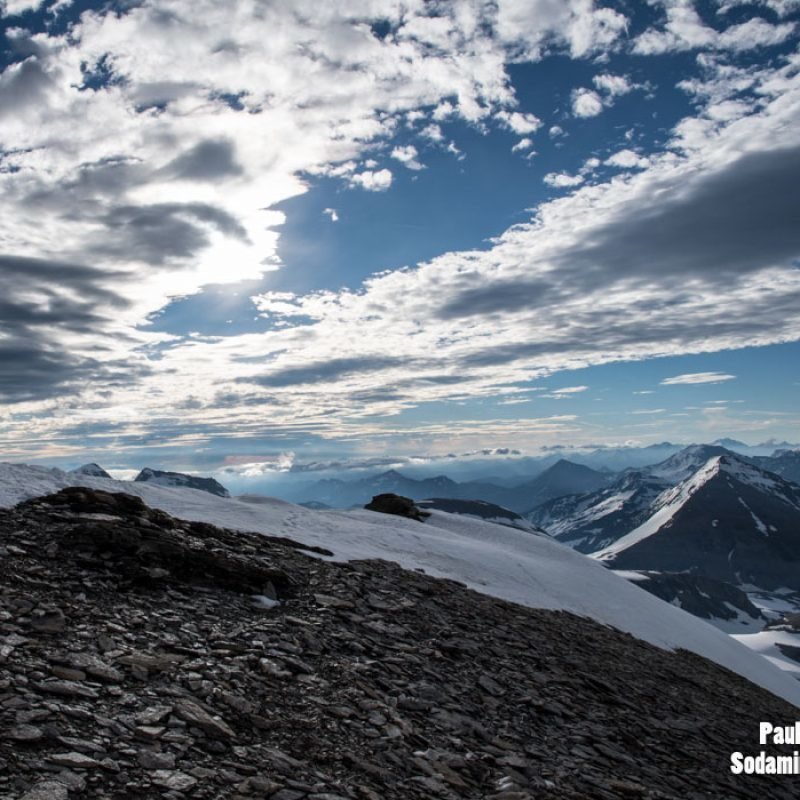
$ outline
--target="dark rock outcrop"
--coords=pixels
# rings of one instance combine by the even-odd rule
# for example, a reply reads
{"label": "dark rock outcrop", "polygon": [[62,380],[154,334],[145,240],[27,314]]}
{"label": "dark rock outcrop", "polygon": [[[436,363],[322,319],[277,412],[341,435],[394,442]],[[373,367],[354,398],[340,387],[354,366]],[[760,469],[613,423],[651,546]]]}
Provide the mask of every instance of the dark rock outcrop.
{"label": "dark rock outcrop", "polygon": [[385,493],[377,495],[372,498],[371,502],[365,505],[365,509],[381,513],[399,516],[423,522],[431,513],[424,511],[417,506],[412,499],[392,493]]}
{"label": "dark rock outcrop", "polygon": [[[666,652],[592,621],[564,613],[525,608],[380,561],[336,564],[307,556],[298,544],[183,522],[143,507],[135,497],[72,489],[0,513],[0,797],[21,800],[184,800],[268,798],[272,800],[579,800],[746,798],[780,800],[797,797],[798,778],[732,776],[728,765],[733,751],[757,752],[759,720],[792,723],[797,709],[720,667],[686,652]],[[248,596],[261,579],[232,586],[228,578],[240,558],[285,580],[272,598]],[[132,563],[169,573],[151,581],[131,580]],[[202,554],[196,570],[170,567],[188,558],[193,550]],[[221,573],[208,568],[207,554],[220,558]]]}

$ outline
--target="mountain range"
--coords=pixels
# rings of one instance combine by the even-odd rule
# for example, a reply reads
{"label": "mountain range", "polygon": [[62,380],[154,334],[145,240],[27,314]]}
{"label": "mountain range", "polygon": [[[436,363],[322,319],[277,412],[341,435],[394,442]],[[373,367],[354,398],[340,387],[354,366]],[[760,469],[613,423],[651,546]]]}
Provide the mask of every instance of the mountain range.
{"label": "mountain range", "polygon": [[658,498],[662,493],[692,477],[712,459],[725,457],[727,464],[738,464],[743,474],[751,475],[768,473],[774,476],[760,478],[761,490],[768,493],[777,487],[776,478],[788,480],[796,464],[800,464],[800,451],[781,451],[770,457],[748,457],[737,454],[718,445],[691,445],[661,462],[644,468],[624,470],[605,487],[593,492],[574,493],[543,503],[525,515],[535,524],[545,529],[559,540],[584,553],[593,553],[606,547],[637,528],[649,519],[659,508]]}
{"label": "mountain range", "polygon": [[799,452],[780,451],[769,457],[742,456],[718,445],[694,445],[653,466],[621,473],[610,486],[598,491],[561,497],[534,509],[527,517],[561,542],[587,554],[647,590],[733,634],[789,671],[800,676],[800,641],[795,630],[776,629],[775,625],[800,609],[800,486],[767,468],[772,467],[790,475]]}
{"label": "mountain range", "polygon": [[661,493],[650,506],[648,519],[614,542],[592,556],[619,569],[655,569],[678,572],[689,571],[738,585],[750,585],[771,591],[785,587],[800,591],[800,487],[730,454],[713,456],[702,467],[673,487]]}
{"label": "mountain range", "polygon": [[444,475],[421,479],[410,478],[395,469],[354,481],[327,479],[319,481],[304,490],[303,502],[323,503],[330,507],[344,508],[365,505],[374,495],[390,492],[416,500],[428,499],[433,497],[463,500],[477,500],[497,505],[517,513],[524,513],[554,497],[570,493],[591,491],[608,484],[611,475],[560,458],[536,477],[511,486],[503,486],[486,481],[457,482]]}

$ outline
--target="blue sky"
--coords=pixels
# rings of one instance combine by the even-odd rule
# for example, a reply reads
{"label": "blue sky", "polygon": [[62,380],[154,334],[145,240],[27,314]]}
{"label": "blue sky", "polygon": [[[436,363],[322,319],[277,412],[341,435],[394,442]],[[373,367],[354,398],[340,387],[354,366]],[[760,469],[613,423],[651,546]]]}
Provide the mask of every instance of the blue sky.
{"label": "blue sky", "polygon": [[7,0],[0,3],[0,452],[7,459],[73,464],[90,456],[121,470],[149,464],[212,471],[232,462],[254,472],[322,458],[362,459],[514,447],[528,454],[556,444],[713,440],[722,437],[800,441],[800,197],[800,93],[797,0],[654,0],[650,2],[353,0],[325,7],[309,2],[233,3],[235,14],[214,3],[183,0],[113,3]]}

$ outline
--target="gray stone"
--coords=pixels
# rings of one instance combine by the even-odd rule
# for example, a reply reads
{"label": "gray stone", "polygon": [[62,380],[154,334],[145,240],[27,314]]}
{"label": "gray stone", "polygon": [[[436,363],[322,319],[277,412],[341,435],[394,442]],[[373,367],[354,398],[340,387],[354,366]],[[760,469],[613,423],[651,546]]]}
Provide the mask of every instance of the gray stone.
{"label": "gray stone", "polygon": [[234,738],[236,733],[222,720],[214,718],[198,704],[189,700],[182,700],[175,705],[174,712],[178,718],[200,729],[210,736],[223,739]]}
{"label": "gray stone", "polygon": [[160,752],[147,750],[141,750],[138,755],[138,761],[141,766],[149,770],[165,770],[174,769],[175,765],[175,755],[171,753]]}
{"label": "gray stone", "polygon": [[63,782],[52,780],[44,780],[37,784],[22,795],[21,800],[68,800],[68,789]]}
{"label": "gray stone", "polygon": [[73,769],[86,769],[99,767],[100,763],[95,759],[78,752],[74,752],[52,754],[47,756],[47,760],[55,765],[67,767]]}
{"label": "gray stone", "polygon": [[44,734],[41,728],[27,724],[22,724],[11,729],[6,735],[10,739],[19,742],[34,742],[43,738]]}
{"label": "gray stone", "polygon": [[180,791],[185,791],[193,787],[198,783],[198,779],[180,771],[160,770],[151,773],[151,779],[154,784],[165,788]]}

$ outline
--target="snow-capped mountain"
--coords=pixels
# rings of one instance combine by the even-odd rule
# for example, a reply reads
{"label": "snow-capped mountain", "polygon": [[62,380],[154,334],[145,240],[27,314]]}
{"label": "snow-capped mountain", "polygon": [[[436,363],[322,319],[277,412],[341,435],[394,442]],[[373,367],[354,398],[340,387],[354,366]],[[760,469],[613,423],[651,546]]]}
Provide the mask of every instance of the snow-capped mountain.
{"label": "snow-capped mountain", "polygon": [[763,468],[780,476],[787,480],[800,484],[800,450],[794,449],[776,450],[771,456],[753,459],[756,463]]}
{"label": "snow-capped mountain", "polygon": [[110,479],[111,475],[105,471],[102,467],[95,463],[89,463],[72,470],[73,474],[83,475]]}
{"label": "snow-capped mountain", "polygon": [[690,445],[659,463],[636,470],[628,470],[619,475],[608,487],[586,494],[564,497],[539,506],[525,516],[536,525],[543,528],[560,541],[584,553],[593,553],[608,546],[646,521],[654,512],[653,504],[662,492],[688,478],[715,456],[728,455],[734,456],[730,451],[715,445]]}
{"label": "snow-capped mountain", "polygon": [[157,470],[145,467],[135,478],[135,482],[147,482],[170,487],[182,487],[200,490],[221,497],[229,497],[230,495],[227,489],[214,479],[188,475],[181,473]]}
{"label": "snow-capped mountain", "polygon": [[660,494],[653,504],[648,519],[604,549],[592,554],[600,561],[620,569],[649,569],[665,571],[689,571],[738,585],[750,585],[771,590],[784,587],[800,590],[800,487],[743,460],[732,454],[715,456],[688,478]]}
{"label": "snow-capped mountain", "polygon": [[334,560],[384,559],[435,577],[454,579],[479,592],[534,608],[559,609],[600,621],[660,647],[685,649],[710,659],[800,706],[800,686],[765,660],[720,631],[628,583],[597,562],[544,537],[471,518],[435,511],[425,523],[364,511],[314,511],[274,499],[253,497],[254,502],[222,497],[185,487],[168,487],[148,482],[125,482],[18,465],[1,464],[0,469],[0,505],[9,505],[71,485],[85,485],[113,492],[124,492],[141,497],[150,507],[161,509],[179,518],[287,538],[332,551]]}
{"label": "snow-capped mountain", "polygon": [[644,472],[650,476],[664,481],[673,485],[677,484],[693,475],[711,459],[718,456],[733,455],[731,451],[722,446],[702,444],[693,444],[657,464],[645,468]]}
{"label": "snow-capped mountain", "polygon": [[582,495],[571,495],[555,499],[534,509],[526,515],[532,523],[544,529],[559,541],[583,553],[591,553],[608,545],[624,535],[647,519],[651,512],[651,504],[669,484],[665,479],[653,477],[645,471],[636,470],[623,473],[608,487]]}

